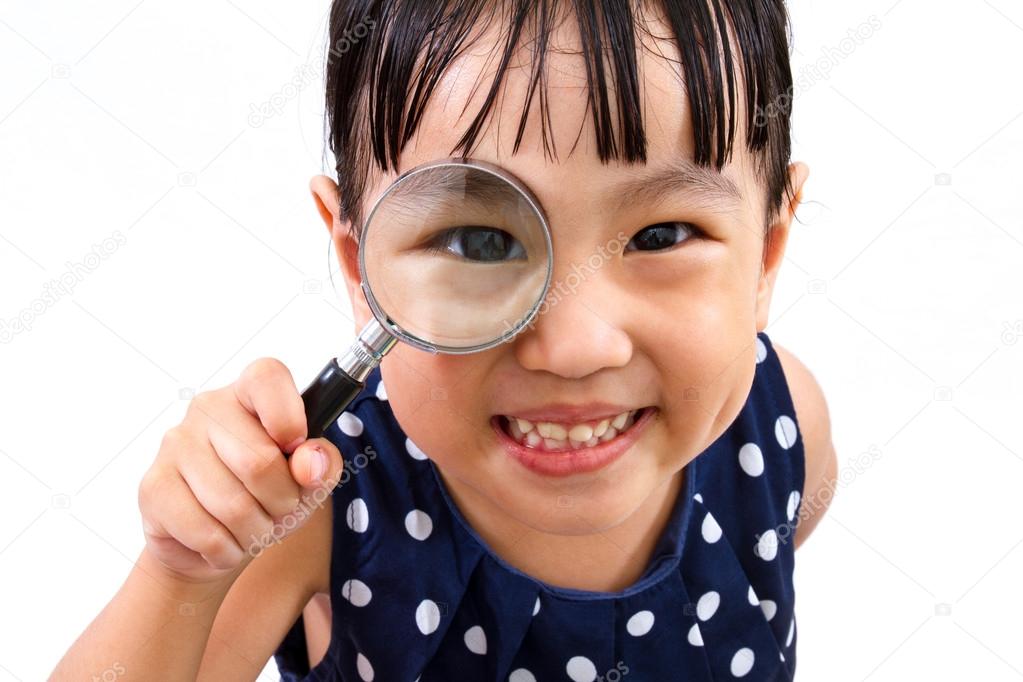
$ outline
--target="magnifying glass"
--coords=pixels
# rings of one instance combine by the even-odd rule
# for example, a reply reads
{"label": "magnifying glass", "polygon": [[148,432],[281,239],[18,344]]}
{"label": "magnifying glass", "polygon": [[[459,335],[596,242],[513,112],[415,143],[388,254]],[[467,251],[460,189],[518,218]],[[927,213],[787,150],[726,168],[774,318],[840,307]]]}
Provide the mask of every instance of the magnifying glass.
{"label": "magnifying glass", "polygon": [[[364,293],[373,315],[347,353],[330,361],[302,393],[310,438],[319,437],[364,388],[366,378],[398,340],[432,353],[467,354],[492,348],[515,336],[535,317],[550,286],[553,258],[551,234],[540,204],[524,184],[504,169],[484,161],[452,158],[420,165],[400,175],[373,205],[360,235],[358,261]],[[338,269],[331,267],[331,281],[338,296],[345,291]],[[336,250],[331,239],[328,259],[336,261]]]}

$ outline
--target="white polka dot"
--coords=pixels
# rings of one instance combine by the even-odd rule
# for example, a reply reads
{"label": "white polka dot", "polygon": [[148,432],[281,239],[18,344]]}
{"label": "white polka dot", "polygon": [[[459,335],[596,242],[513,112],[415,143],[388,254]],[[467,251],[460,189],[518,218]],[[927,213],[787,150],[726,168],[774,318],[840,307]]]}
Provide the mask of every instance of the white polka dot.
{"label": "white polka dot", "polygon": [[360,607],[364,606],[370,602],[372,595],[370,588],[363,582],[357,579],[351,579],[344,582],[341,591],[343,596],[355,606]]}
{"label": "white polka dot", "polygon": [[375,394],[378,400],[387,401],[388,399],[386,388],[382,379],[378,383]]}
{"label": "white polka dot", "polygon": [[361,533],[367,530],[369,522],[369,516],[367,506],[362,498],[354,498],[347,508],[346,515],[347,524],[353,531]]}
{"label": "white polka dot", "polygon": [[417,446],[412,442],[410,438],[406,438],[406,450],[411,457],[418,460],[424,460],[428,458],[426,454]]}
{"label": "white polka dot", "polygon": [[796,425],[792,418],[786,415],[782,415],[776,420],[775,427],[775,435],[780,445],[785,449],[789,449],[795,444],[797,436],[797,430]]}
{"label": "white polka dot", "polygon": [[705,541],[709,543],[715,543],[722,537],[722,530],[720,526],[711,514],[708,512],[704,519],[701,528],[702,535]]}
{"label": "white polka dot", "polygon": [[647,634],[651,629],[655,620],[654,614],[648,610],[643,610],[633,615],[627,623],[626,628],[630,635],[638,637]]}
{"label": "white polka dot", "polygon": [[415,617],[417,625],[420,630],[424,635],[428,635],[436,631],[439,626],[440,620],[440,611],[436,603],[429,599],[424,599],[419,605],[416,610]]}
{"label": "white polka dot", "polygon": [[573,682],[592,682],[596,679],[597,673],[595,666],[588,658],[581,656],[575,656],[569,660],[566,666],[567,673]]}
{"label": "white polka dot", "polygon": [[700,597],[697,603],[697,615],[699,619],[705,621],[712,617],[718,608],[720,603],[720,596],[718,592],[714,591],[709,591]]}
{"label": "white polka dot", "polygon": [[417,509],[409,512],[405,518],[405,527],[408,533],[415,539],[422,541],[428,538],[431,533],[433,528],[432,519],[423,511]]}
{"label": "white polka dot", "polygon": [[473,653],[480,655],[486,654],[487,648],[487,643],[485,634],[483,630],[480,626],[473,626],[466,631],[464,635],[464,641],[468,649]]}
{"label": "white polka dot", "polygon": [[759,599],[756,594],[752,585],[748,589],[748,600],[750,604],[754,606],[759,603]]}
{"label": "white polka dot", "polygon": [[765,599],[760,602],[760,606],[764,613],[766,620],[771,621],[777,612],[777,604],[772,600]]}
{"label": "white polka dot", "polygon": [[704,642],[703,641],[702,634],[698,626],[698,624],[694,623],[688,632],[687,638],[689,643],[694,646],[703,646]]}
{"label": "white polka dot", "polygon": [[784,654],[781,652],[779,652],[780,660],[782,662],[786,661],[785,660]]}
{"label": "white polka dot", "polygon": [[749,673],[753,666],[755,658],[754,653],[750,648],[745,647],[740,649],[733,655],[730,666],[732,675],[736,677],[742,677]]}
{"label": "white polka dot", "polygon": [[540,598],[541,597],[537,596],[533,609],[532,614],[534,616],[537,614],[540,609]]}
{"label": "white polka dot", "polygon": [[758,364],[762,362],[767,356],[767,349],[762,339],[758,336],[755,341],[756,349],[756,363]]}
{"label": "white polka dot", "polygon": [[698,493],[693,496],[693,499],[701,503],[702,505],[703,501],[702,494]]}
{"label": "white polka dot", "polygon": [[755,553],[762,559],[766,561],[772,560],[776,557],[778,548],[778,540],[777,533],[772,529],[764,532],[758,540]]}
{"label": "white polka dot", "polygon": [[799,490],[793,490],[790,494],[787,503],[787,517],[789,521],[793,520],[797,510],[801,496]]}
{"label": "white polka dot", "polygon": [[358,653],[357,658],[357,670],[360,677],[364,682],[371,682],[374,678],[374,671],[369,661],[362,653]]}
{"label": "white polka dot", "polygon": [[786,647],[791,646],[793,639],[794,634],[795,616],[793,615],[788,632],[785,645]]}
{"label": "white polka dot", "polygon": [[508,682],[536,682],[536,678],[531,672],[524,668],[518,668],[509,675]]}
{"label": "white polka dot", "polygon": [[346,411],[341,414],[338,420],[338,424],[342,432],[348,436],[355,437],[362,434],[364,427],[363,422],[355,415]]}
{"label": "white polka dot", "polygon": [[743,471],[750,476],[756,477],[762,474],[764,469],[764,462],[763,455],[759,446],[755,443],[750,442],[741,447],[738,454],[739,463]]}

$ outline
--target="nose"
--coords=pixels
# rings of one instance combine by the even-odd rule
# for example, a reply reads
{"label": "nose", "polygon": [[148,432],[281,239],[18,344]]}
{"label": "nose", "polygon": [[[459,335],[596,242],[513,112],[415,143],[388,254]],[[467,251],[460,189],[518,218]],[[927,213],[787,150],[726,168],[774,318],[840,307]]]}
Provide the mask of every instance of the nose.
{"label": "nose", "polygon": [[572,279],[553,280],[548,294],[529,327],[520,332],[514,342],[515,356],[522,367],[531,370],[543,370],[569,379],[579,379],[603,369],[626,366],[633,354],[632,340],[621,323],[629,311],[618,305],[612,289],[615,285],[606,278],[594,276],[573,287],[565,285]]}

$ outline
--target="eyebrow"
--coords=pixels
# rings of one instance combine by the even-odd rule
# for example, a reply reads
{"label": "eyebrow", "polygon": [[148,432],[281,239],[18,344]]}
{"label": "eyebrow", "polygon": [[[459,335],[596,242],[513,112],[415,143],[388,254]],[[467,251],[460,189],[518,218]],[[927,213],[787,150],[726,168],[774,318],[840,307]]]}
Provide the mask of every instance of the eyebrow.
{"label": "eyebrow", "polygon": [[488,173],[477,171],[469,175],[459,166],[436,168],[427,173],[417,173],[406,179],[391,191],[391,198],[396,198],[404,201],[413,200],[421,207],[427,202],[457,199],[476,202],[484,206],[501,201],[521,201],[522,196],[516,188]]}
{"label": "eyebrow", "polygon": [[673,197],[677,194],[684,193],[707,208],[724,212],[729,212],[737,208],[742,196],[738,187],[730,178],[707,167],[701,166],[687,159],[678,159],[668,165],[654,168],[645,168],[635,176],[613,186],[610,196],[612,205],[617,211],[636,204],[658,203]]}

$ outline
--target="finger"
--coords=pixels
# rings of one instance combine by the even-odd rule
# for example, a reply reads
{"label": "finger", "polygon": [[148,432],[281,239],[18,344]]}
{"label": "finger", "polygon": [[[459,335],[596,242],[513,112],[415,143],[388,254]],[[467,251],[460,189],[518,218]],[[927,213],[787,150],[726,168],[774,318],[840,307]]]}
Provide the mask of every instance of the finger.
{"label": "finger", "polygon": [[179,473],[174,470],[161,478],[158,490],[144,496],[144,517],[148,533],[155,538],[173,539],[190,550],[202,556],[210,566],[219,569],[232,569],[244,558],[244,552],[229,530],[203,508]]}
{"label": "finger", "polygon": [[340,478],[343,466],[342,455],[336,446],[330,441],[324,438],[316,438],[303,442],[288,460],[292,476],[302,487],[314,489],[323,486],[334,487]]}
{"label": "finger", "polygon": [[272,528],[274,524],[270,514],[252,495],[209,446],[206,452],[196,452],[191,456],[182,458],[179,464],[179,471],[200,504],[229,530],[242,548],[251,551]]}
{"label": "finger", "polygon": [[258,418],[265,430],[283,451],[291,453],[307,436],[307,426],[303,402],[290,372],[284,364],[272,358],[262,358],[249,365],[234,385],[236,398],[249,412]]}
{"label": "finger", "polygon": [[283,454],[269,438],[255,418],[246,413],[239,419],[225,419],[233,428],[214,422],[208,423],[207,432],[209,442],[219,459],[270,516],[277,518],[290,512],[296,506],[301,495],[300,487],[293,479]]}
{"label": "finger", "polygon": [[200,554],[188,548],[172,537],[162,537],[150,536],[148,541],[154,555],[165,566],[183,575],[193,575],[199,573],[207,573],[211,571],[210,563]]}

